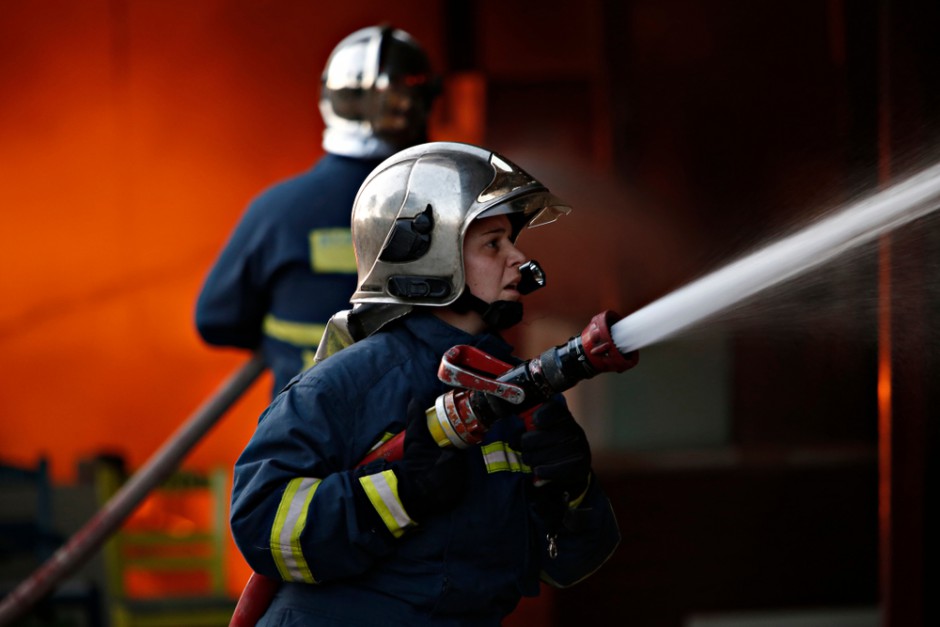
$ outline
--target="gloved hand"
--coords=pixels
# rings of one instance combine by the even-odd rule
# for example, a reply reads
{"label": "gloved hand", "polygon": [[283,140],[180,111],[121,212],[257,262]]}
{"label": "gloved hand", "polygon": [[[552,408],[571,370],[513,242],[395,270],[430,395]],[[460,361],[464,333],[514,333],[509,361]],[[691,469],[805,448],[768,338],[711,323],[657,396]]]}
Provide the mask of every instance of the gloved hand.
{"label": "gloved hand", "polygon": [[430,515],[448,510],[457,504],[464,494],[466,483],[466,469],[463,452],[453,447],[441,448],[433,439],[428,429],[425,408],[413,400],[408,407],[408,424],[406,429],[402,459],[393,463],[392,467],[397,477],[399,497],[407,513],[413,520],[420,522]]}
{"label": "gloved hand", "polygon": [[552,492],[561,490],[567,494],[567,500],[572,501],[581,495],[587,488],[591,467],[591,455],[589,443],[583,430],[562,401],[548,401],[536,410],[533,416],[534,429],[526,432],[521,436],[521,452],[523,462],[531,468],[537,481],[548,481]]}

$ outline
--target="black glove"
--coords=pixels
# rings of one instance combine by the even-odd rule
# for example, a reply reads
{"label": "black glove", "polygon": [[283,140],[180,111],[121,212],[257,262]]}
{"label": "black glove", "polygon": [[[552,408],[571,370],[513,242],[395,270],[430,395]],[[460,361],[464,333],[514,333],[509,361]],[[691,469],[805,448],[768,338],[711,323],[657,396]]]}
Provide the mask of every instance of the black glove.
{"label": "black glove", "polygon": [[521,452],[523,462],[531,468],[537,481],[548,481],[552,492],[561,491],[567,493],[567,501],[574,500],[586,490],[591,469],[591,455],[589,443],[583,430],[574,419],[564,403],[557,401],[549,401],[536,410],[533,416],[534,429],[524,433],[521,438]]}
{"label": "black glove", "polygon": [[428,429],[425,408],[412,400],[408,408],[408,418],[402,459],[392,464],[398,483],[399,498],[409,516],[418,523],[430,515],[451,509],[463,497],[466,484],[466,469],[463,452],[451,446],[442,448],[434,441]]}

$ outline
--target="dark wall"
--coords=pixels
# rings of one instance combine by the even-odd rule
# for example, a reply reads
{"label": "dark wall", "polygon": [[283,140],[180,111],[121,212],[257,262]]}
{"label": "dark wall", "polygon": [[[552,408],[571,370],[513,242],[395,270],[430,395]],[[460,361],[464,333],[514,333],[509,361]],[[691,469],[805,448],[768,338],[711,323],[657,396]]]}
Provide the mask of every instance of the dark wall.
{"label": "dark wall", "polygon": [[679,627],[691,615],[711,612],[794,608],[873,606],[877,591],[877,536],[876,469],[868,456],[849,456],[837,463],[818,460],[753,459],[729,465],[633,468],[624,472],[605,471],[605,486],[611,497],[624,539],[614,558],[596,575],[556,595],[555,625],[619,624],[649,627]]}
{"label": "dark wall", "polygon": [[[549,270],[555,295],[534,295],[531,309],[584,320],[606,302],[626,314],[733,258],[937,159],[939,13],[935,3],[859,1],[595,1],[572,6],[550,1],[534,12],[526,2],[461,2],[473,16],[475,53],[461,62],[487,76],[486,142],[519,161],[576,207],[569,224],[540,236],[539,259]],[[613,561],[588,581],[555,597],[558,625],[602,623],[617,619],[627,624],[677,626],[689,611],[884,603],[884,571],[879,572],[878,460],[878,325],[885,301],[879,294],[879,250],[873,243],[710,322],[733,336],[731,455],[717,468],[671,451],[654,468],[626,462],[637,457],[629,450],[601,468],[624,531],[624,544]],[[930,320],[937,307],[935,230],[928,222],[898,234],[897,245],[921,252],[895,264],[895,331],[920,339],[903,342],[907,357],[895,356],[896,404],[905,411],[893,425],[905,443],[893,456],[916,459],[905,475],[921,486],[895,504],[898,521],[914,528],[905,550],[923,549],[925,513],[915,505],[936,487],[926,479],[931,450],[936,451],[935,389],[937,333]],[[925,566],[910,559],[898,568]]]}

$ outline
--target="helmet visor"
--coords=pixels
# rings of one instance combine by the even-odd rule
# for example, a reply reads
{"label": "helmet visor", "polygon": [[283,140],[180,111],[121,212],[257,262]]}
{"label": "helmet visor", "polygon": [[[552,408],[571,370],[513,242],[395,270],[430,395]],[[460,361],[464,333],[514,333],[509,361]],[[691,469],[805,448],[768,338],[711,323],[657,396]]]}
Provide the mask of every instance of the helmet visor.
{"label": "helmet visor", "polygon": [[552,223],[560,217],[571,212],[571,207],[555,195],[547,191],[542,191],[515,197],[486,209],[478,214],[475,219],[509,214],[514,227],[513,239],[517,236],[519,231],[524,227],[532,228]]}

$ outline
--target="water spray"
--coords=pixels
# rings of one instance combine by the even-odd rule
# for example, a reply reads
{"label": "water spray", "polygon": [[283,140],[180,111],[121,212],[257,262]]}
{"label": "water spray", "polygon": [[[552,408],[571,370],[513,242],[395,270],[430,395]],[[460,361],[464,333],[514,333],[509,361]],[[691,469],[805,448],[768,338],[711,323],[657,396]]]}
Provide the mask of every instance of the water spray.
{"label": "water spray", "polygon": [[[616,314],[603,312],[594,317],[582,333],[528,361],[514,367],[465,346],[454,347],[443,357],[438,378],[458,388],[443,394],[426,413],[430,431],[439,445],[463,448],[478,443],[493,422],[513,409],[523,416],[550,397],[602,372],[623,372],[637,363],[637,350],[671,336],[759,292],[812,269],[845,252],[926,215],[940,207],[940,163],[916,175],[681,288],[618,321]],[[280,582],[253,573],[241,596],[229,627],[247,627],[255,624],[272,598]],[[363,464],[379,459],[393,460],[401,457],[405,434],[400,434],[359,462]]]}
{"label": "water spray", "polygon": [[629,315],[613,325],[611,329],[614,342],[621,351],[627,353],[667,338],[762,291],[823,264],[850,250],[926,215],[940,208],[940,163],[866,199],[851,205],[783,239],[769,245],[677,290]]}
{"label": "water spray", "polygon": [[[637,363],[636,350],[673,335],[764,290],[810,270],[850,250],[928,214],[940,207],[940,163],[877,193],[675,291],[620,320],[613,312],[598,313],[580,335],[513,368],[488,356],[475,354],[471,347],[454,347],[443,358],[438,378],[458,389],[439,397],[434,407],[427,411],[430,430],[440,445],[466,446],[479,443],[488,427],[503,415],[522,412],[601,372],[623,372]],[[500,376],[488,378],[486,373]]]}

